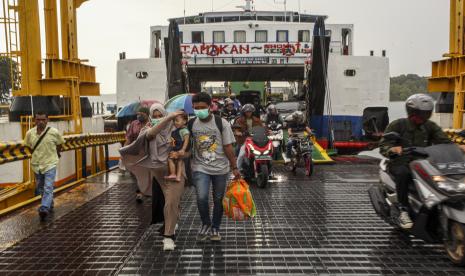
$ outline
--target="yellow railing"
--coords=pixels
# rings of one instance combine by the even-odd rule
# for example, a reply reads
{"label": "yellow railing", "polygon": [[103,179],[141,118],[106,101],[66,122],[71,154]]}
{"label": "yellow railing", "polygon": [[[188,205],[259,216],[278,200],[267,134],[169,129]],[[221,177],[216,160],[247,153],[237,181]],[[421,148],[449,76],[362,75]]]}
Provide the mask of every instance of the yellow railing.
{"label": "yellow railing", "polygon": [[[62,151],[67,151],[90,147],[97,146],[113,144],[125,141],[125,136],[124,132],[118,132],[116,133],[86,134],[76,135],[69,135],[64,137],[65,143],[62,147]],[[31,157],[31,149],[24,145],[23,141],[16,141],[14,142],[0,142],[0,165],[6,163],[28,159]]]}
{"label": "yellow railing", "polygon": [[[80,152],[81,149],[87,152],[87,148],[91,148],[91,159],[88,163],[84,158],[86,164],[75,164],[76,172],[76,178],[74,182],[62,186],[55,190],[55,192],[62,190],[81,183],[87,178],[108,171],[109,154],[108,145],[125,142],[125,132],[116,132],[114,133],[106,133],[88,134],[70,135],[64,136],[65,142],[62,147],[61,152],[72,151]],[[0,190],[0,216],[15,210],[40,199],[40,196],[34,196],[35,183],[33,178],[26,177],[23,183],[9,185]],[[0,165],[23,160],[27,160],[31,158],[31,149],[24,145],[23,141],[15,141],[13,142],[0,142]],[[87,174],[88,167],[90,167],[90,175]],[[76,170],[82,170],[80,173]]]}

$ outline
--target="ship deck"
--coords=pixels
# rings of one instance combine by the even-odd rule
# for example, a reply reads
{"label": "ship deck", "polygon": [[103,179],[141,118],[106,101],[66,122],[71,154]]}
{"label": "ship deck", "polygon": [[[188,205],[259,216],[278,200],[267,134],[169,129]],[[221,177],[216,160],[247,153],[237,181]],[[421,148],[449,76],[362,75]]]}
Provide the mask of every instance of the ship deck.
{"label": "ship deck", "polygon": [[41,223],[36,214],[37,206],[31,206],[0,220],[0,275],[108,275],[237,274],[320,274],[387,275],[404,274],[427,275],[465,275],[465,269],[453,266],[446,257],[441,245],[431,245],[409,237],[394,229],[377,217],[371,206],[367,193],[368,187],[377,182],[377,164],[373,159],[338,159],[337,164],[316,166],[316,175],[309,179],[300,170],[294,176],[281,166],[276,167],[277,180],[266,189],[251,188],[257,207],[257,217],[250,221],[237,222],[224,218],[222,233],[224,241],[217,243],[196,241],[196,235],[200,221],[197,211],[195,194],[193,188],[188,188],[183,198],[175,251],[166,253],[162,249],[162,239],[157,230],[160,225],[151,225],[151,201],[148,197],[143,204],[136,204],[134,179],[128,174],[122,174],[117,170],[90,180],[79,187],[56,196],[56,211],[51,219]]}

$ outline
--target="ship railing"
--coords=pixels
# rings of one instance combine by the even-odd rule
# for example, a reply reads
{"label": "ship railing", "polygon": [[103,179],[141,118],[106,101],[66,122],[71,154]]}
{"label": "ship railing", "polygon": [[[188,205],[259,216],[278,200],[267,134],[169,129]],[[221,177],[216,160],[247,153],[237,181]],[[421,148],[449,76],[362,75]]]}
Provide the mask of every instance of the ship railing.
{"label": "ship railing", "polygon": [[[61,152],[76,151],[81,151],[83,156],[81,164],[75,164],[73,179],[55,189],[55,193],[68,189],[83,182],[87,179],[107,172],[112,169],[110,166],[109,145],[125,142],[125,132],[115,132],[113,133],[95,133],[72,135],[64,136],[65,142],[61,148]],[[26,176],[23,175],[23,182],[19,183],[5,183],[0,186],[0,216],[7,214],[24,206],[40,200],[41,197],[34,194],[36,185],[34,177]],[[31,160],[31,149],[25,145],[24,141],[0,142],[0,165],[25,160]],[[90,153],[91,159],[87,160],[88,153]],[[26,162],[29,167],[31,162]],[[90,152],[86,151],[90,148]]]}

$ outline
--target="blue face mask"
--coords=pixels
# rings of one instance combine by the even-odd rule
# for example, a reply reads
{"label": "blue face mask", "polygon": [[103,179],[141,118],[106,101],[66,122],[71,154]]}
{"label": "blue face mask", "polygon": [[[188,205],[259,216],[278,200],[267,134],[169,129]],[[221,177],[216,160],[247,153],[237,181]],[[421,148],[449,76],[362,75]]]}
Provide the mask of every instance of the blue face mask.
{"label": "blue face mask", "polygon": [[201,120],[208,118],[209,114],[209,110],[208,108],[206,109],[194,110],[195,115],[200,119],[203,119]]}

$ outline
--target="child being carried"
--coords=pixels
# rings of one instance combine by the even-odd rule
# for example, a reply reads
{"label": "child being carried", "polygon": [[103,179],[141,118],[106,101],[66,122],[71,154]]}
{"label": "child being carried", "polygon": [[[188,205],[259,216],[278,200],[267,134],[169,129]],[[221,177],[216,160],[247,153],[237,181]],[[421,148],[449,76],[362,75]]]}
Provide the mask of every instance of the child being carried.
{"label": "child being carried", "polygon": [[[175,117],[174,122],[176,129],[172,132],[171,137],[172,147],[171,152],[178,152],[181,156],[183,156],[189,145],[190,137],[190,133],[186,125],[188,121],[188,115],[185,113]],[[165,179],[178,181],[181,181],[182,174],[182,170],[184,163],[183,158],[168,158],[168,165],[169,175],[165,177]]]}

